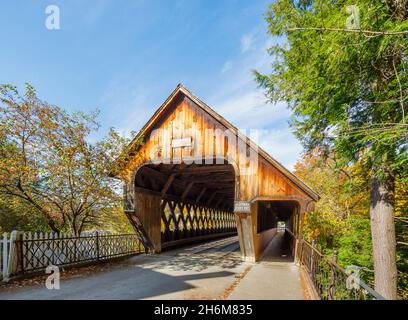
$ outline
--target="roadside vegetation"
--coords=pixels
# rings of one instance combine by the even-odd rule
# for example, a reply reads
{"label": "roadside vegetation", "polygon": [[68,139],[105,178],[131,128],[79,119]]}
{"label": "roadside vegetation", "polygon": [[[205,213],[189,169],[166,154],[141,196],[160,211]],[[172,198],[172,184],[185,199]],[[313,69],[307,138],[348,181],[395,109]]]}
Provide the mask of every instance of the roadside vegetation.
{"label": "roadside vegetation", "polygon": [[39,99],[33,87],[27,83],[25,92],[21,95],[16,88],[10,85],[0,85],[0,231],[9,232],[13,230],[67,232],[78,236],[82,231],[102,229],[114,232],[129,232],[131,228],[122,210],[121,182],[110,177],[110,173],[121,164],[119,155],[129,142],[111,128],[106,137],[92,143],[92,135],[98,132],[97,112],[86,114],[81,112],[69,113],[62,109]]}
{"label": "roadside vegetation", "polygon": [[[299,1],[277,0],[269,6],[266,16],[269,34],[286,39],[270,47],[268,51],[271,55],[272,69],[269,74],[254,73],[259,84],[264,89],[271,102],[286,101],[293,115],[292,125],[308,156],[303,161],[303,178],[324,195],[315,212],[308,216],[306,236],[317,237],[324,249],[332,249],[335,245],[339,247],[340,257],[344,263],[360,263],[374,270],[374,288],[384,296],[394,300],[397,296],[397,277],[400,282],[406,278],[406,241],[396,240],[400,237],[406,238],[402,220],[394,219],[395,215],[406,217],[406,196],[408,177],[408,130],[406,106],[408,101],[408,19],[407,0],[365,0],[351,1],[305,0]],[[304,169],[312,166],[310,162],[316,162],[310,175]],[[302,174],[301,162],[296,170]],[[312,153],[318,150],[318,157]],[[370,251],[369,240],[372,244]]]}

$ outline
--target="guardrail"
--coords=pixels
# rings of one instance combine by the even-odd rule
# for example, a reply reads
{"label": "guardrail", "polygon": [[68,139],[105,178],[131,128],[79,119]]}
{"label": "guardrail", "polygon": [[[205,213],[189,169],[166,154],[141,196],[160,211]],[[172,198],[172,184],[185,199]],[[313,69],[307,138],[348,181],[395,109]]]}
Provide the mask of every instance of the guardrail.
{"label": "guardrail", "polygon": [[325,300],[387,300],[359,278],[359,267],[353,266],[345,269],[337,264],[337,254],[335,251],[331,259],[321,253],[314,245],[309,243],[303,239],[297,239],[296,254],[297,262],[301,264],[305,269],[320,299]]}

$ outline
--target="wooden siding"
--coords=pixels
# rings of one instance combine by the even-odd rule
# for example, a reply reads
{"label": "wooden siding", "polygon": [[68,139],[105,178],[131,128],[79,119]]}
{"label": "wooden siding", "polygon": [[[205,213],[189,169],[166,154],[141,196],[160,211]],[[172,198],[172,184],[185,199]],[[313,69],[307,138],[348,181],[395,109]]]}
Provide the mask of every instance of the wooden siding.
{"label": "wooden siding", "polygon": [[[297,197],[309,201],[314,200],[281,172],[260,155],[256,157],[247,156],[249,152],[257,152],[253,148],[246,150],[237,146],[247,144],[240,136],[236,145],[226,138],[223,133],[228,129],[187,97],[183,96],[177,99],[174,104],[163,117],[145,136],[145,142],[130,160],[126,169],[122,175],[124,179],[131,181],[136,170],[141,164],[159,160],[177,162],[183,160],[187,162],[192,161],[198,157],[209,158],[217,157],[233,160],[239,184],[235,200],[250,201],[260,196],[282,196]],[[172,148],[172,139],[188,138],[192,136],[192,147],[186,147]]]}

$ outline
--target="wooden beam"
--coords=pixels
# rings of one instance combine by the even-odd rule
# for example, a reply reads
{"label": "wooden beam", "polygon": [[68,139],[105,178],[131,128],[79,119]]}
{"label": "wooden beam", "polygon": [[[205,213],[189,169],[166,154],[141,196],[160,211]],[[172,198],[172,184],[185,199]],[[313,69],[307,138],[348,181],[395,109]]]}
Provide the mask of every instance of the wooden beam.
{"label": "wooden beam", "polygon": [[224,198],[222,203],[221,204],[224,209],[227,210],[231,207],[231,202],[233,201],[229,201]]}
{"label": "wooden beam", "polygon": [[[182,169],[175,169],[171,168],[170,171],[176,171],[177,173],[184,174],[189,174],[210,173],[225,172],[229,172],[234,173],[233,168],[229,165],[207,165],[203,166],[189,167]],[[163,166],[163,171],[167,171]]]}
{"label": "wooden beam", "polygon": [[159,191],[160,186],[158,185],[157,181],[158,180],[153,177],[153,176],[146,174],[142,175],[148,180],[150,187],[151,185],[152,190]]}
{"label": "wooden beam", "polygon": [[153,190],[141,187],[136,187],[134,188],[135,192],[145,193],[148,194],[161,196],[161,193]]}
{"label": "wooden beam", "polygon": [[217,191],[213,193],[210,197],[206,204],[206,206],[209,206],[211,202],[214,198],[215,196],[218,192]]}
{"label": "wooden beam", "polygon": [[186,188],[181,197],[182,202],[187,196],[191,189],[194,184],[193,180],[191,183],[190,181]]}
{"label": "wooden beam", "polygon": [[215,174],[220,177],[227,177],[232,178],[233,172],[229,171],[213,171],[209,170],[203,171],[193,171],[193,169],[190,170],[192,171],[186,172],[185,171],[180,173],[180,176],[185,176],[192,177],[203,176],[203,177],[207,176],[212,176]]}
{"label": "wooden beam", "polygon": [[[195,184],[206,183],[197,180],[199,179],[189,180],[183,180],[177,177],[180,175],[174,171],[170,176],[174,175],[171,182],[169,180],[169,176],[166,174],[148,167],[144,167],[143,169],[145,173],[155,177],[164,183],[165,187],[168,183],[172,183],[176,184],[180,188],[184,188],[186,182],[191,182],[192,180]],[[215,175],[211,181],[207,181],[207,183],[212,182],[210,186],[206,185],[207,189],[224,189],[235,188],[235,185],[232,180],[230,183],[222,181],[217,183]],[[170,185],[164,188],[166,194]]]}
{"label": "wooden beam", "polygon": [[207,189],[208,188],[204,187],[198,196],[196,200],[196,203],[198,203],[206,191]]}
{"label": "wooden beam", "polygon": [[[178,173],[174,172],[172,174],[168,175],[163,172],[158,171],[149,167],[144,167],[145,172],[144,176],[148,175],[159,180],[161,185],[164,185],[162,189],[155,191],[163,198],[181,200],[181,197],[176,195],[172,195],[168,193],[169,188],[173,185],[179,189],[184,189],[183,194],[185,193],[186,187],[186,183],[188,183],[187,188],[192,183],[193,183],[189,189],[188,193],[198,194],[196,200],[189,201],[186,193],[183,200],[185,203],[198,204],[202,199],[204,195],[208,190],[212,190],[215,194],[212,194],[205,206],[212,207],[211,204],[216,194],[220,195],[224,200],[233,199],[235,184],[231,182],[232,183],[221,182],[217,183],[217,181],[204,183],[205,182],[196,182],[195,179],[191,181],[183,180],[178,178]],[[204,169],[201,167],[194,167],[190,169]],[[146,186],[142,185],[145,189],[143,192],[147,191]]]}
{"label": "wooden beam", "polygon": [[215,182],[230,183],[234,186],[235,179],[227,178],[223,178],[216,175],[210,175],[210,176],[202,178],[193,176],[181,176],[179,177],[180,179],[191,180],[189,181],[193,180],[198,183],[204,183],[211,182],[215,183]]}
{"label": "wooden beam", "polygon": [[218,208],[219,206],[219,204],[224,200],[222,197],[216,202],[215,207]]}
{"label": "wooden beam", "polygon": [[[148,194],[161,196],[161,192],[159,192],[148,189],[141,187],[135,187],[135,192],[147,193]],[[164,199],[166,199],[176,201],[180,201],[180,198],[181,197],[168,194],[167,194],[162,197]],[[196,205],[197,204],[196,201],[188,199],[186,199],[185,198],[184,203],[192,205]],[[210,208],[219,209],[217,208],[209,205],[210,203],[210,201],[204,206]],[[212,196],[213,197],[214,196],[219,192],[215,192]]]}
{"label": "wooden beam", "polygon": [[164,174],[159,171],[154,169],[147,166],[145,166],[140,170],[144,171],[148,172],[148,173],[157,177],[158,176],[164,176],[162,175]]}
{"label": "wooden beam", "polygon": [[161,191],[161,196],[163,197],[165,195],[172,183],[175,178],[175,176],[177,175],[173,174],[171,175],[170,175],[163,188]]}
{"label": "wooden beam", "polygon": [[202,184],[204,186],[208,187],[210,189],[231,189],[231,191],[234,187],[234,185],[232,184],[224,183],[220,183],[214,182],[212,183],[196,182],[196,184]]}

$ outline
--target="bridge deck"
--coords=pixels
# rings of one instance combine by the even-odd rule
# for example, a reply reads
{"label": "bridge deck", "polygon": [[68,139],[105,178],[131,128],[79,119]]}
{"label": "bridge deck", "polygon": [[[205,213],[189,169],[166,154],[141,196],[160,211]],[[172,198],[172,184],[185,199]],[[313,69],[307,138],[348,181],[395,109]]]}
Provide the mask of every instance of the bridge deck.
{"label": "bridge deck", "polygon": [[308,295],[306,290],[302,287],[301,282],[299,267],[295,265],[287,247],[285,246],[283,233],[278,232],[266,249],[263,255],[261,262],[254,265],[233,291],[229,297],[231,299],[249,300],[253,299],[260,300],[264,299],[279,300],[305,300]]}
{"label": "bridge deck", "polygon": [[68,277],[61,279],[61,290],[47,290],[44,284],[27,286],[16,288],[0,288],[0,300],[7,299],[300,299],[304,298],[299,279],[299,272],[296,266],[290,261],[276,262],[270,262],[273,257],[279,254],[281,236],[278,235],[268,248],[268,254],[263,262],[255,264],[241,261],[237,237],[233,237],[193,246],[165,252],[159,255],[140,255],[103,267],[99,271]]}

